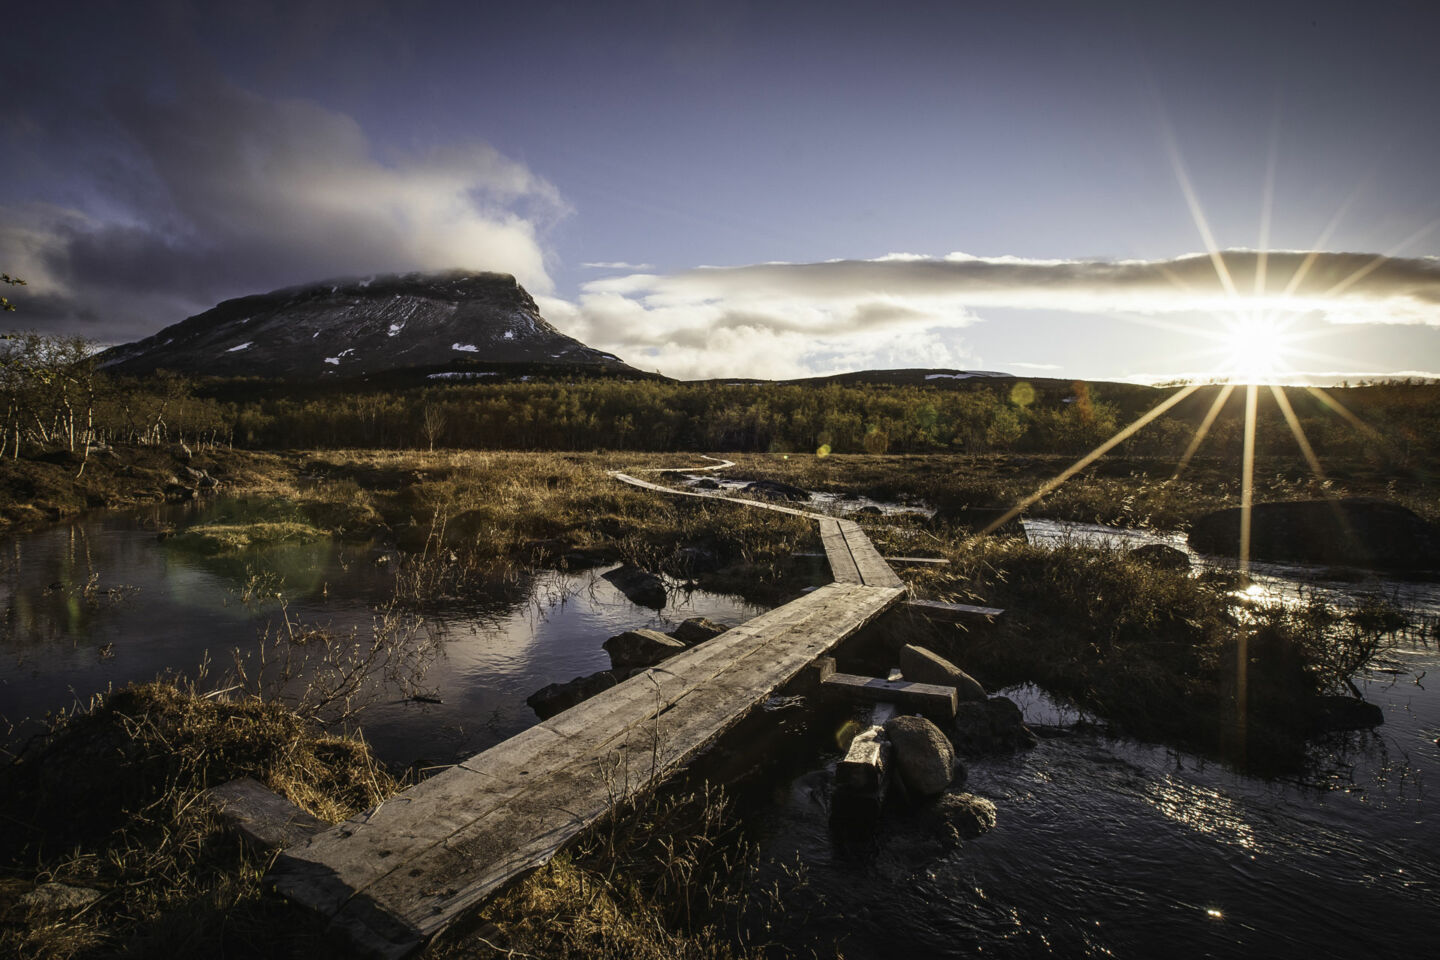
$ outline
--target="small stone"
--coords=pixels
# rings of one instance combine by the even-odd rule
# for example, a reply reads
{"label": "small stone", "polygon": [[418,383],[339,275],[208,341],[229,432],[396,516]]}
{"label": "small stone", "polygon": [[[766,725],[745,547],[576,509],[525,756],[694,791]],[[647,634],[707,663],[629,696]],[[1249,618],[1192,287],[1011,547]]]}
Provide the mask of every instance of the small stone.
{"label": "small stone", "polygon": [[604,643],[604,648],[610,656],[613,667],[617,670],[650,666],[686,649],[684,643],[656,630],[648,629],[639,629],[625,632],[610,638]]}
{"label": "small stone", "polygon": [[904,679],[913,682],[955,687],[959,701],[977,701],[986,699],[986,692],[981,684],[948,660],[925,648],[914,645],[906,645],[900,652],[900,667]]}
{"label": "small stone", "polygon": [[927,719],[915,716],[900,716],[887,721],[884,728],[893,750],[895,765],[907,789],[915,796],[933,796],[942,793],[954,778],[955,756],[953,747],[940,729]]}
{"label": "small stone", "polygon": [[687,646],[691,646],[706,641],[727,631],[728,627],[702,617],[696,617],[685,620],[671,632],[670,636]]}

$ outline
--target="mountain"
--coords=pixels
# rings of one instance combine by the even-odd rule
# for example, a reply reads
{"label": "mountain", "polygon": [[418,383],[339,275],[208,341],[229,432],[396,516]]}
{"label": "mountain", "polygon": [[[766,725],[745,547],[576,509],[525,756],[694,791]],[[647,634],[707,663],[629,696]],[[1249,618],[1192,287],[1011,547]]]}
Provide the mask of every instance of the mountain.
{"label": "mountain", "polygon": [[102,368],[120,375],[141,375],[164,369],[194,376],[241,377],[312,381],[408,372],[430,379],[503,376],[522,368],[553,375],[561,371],[620,374],[639,374],[616,356],[597,351],[555,329],[542,317],[532,297],[508,274],[453,271],[442,273],[415,273],[323,282],[229,300],[137,342],[112,348],[99,355]]}

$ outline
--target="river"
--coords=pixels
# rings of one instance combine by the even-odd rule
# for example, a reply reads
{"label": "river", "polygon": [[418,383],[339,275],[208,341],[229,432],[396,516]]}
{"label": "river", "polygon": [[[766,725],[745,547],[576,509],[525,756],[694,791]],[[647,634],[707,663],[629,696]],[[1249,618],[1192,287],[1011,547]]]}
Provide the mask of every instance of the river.
{"label": "river", "polygon": [[[1364,695],[1385,710],[1386,723],[1373,731],[1334,735],[1313,744],[1310,773],[1301,780],[1266,780],[1172,749],[1108,737],[1036,688],[1008,690],[1043,737],[1035,750],[970,762],[967,788],[998,805],[997,828],[946,853],[917,836],[902,812],[888,812],[876,847],[859,850],[831,835],[825,810],[836,754],[823,754],[771,786],[765,802],[746,811],[748,831],[769,863],[761,877],[784,888],[786,908],[765,935],[795,949],[842,950],[850,958],[983,955],[1125,957],[1429,955],[1440,942],[1440,827],[1427,788],[1440,782],[1440,651],[1419,641],[1393,649],[1389,666],[1363,677]],[[207,508],[186,505],[99,514],[8,538],[0,546],[0,714],[22,740],[46,713],[70,707],[109,687],[173,671],[218,686],[237,654],[253,675],[265,636],[282,630],[405,631],[425,642],[424,675],[383,689],[363,717],[363,734],[384,760],[421,769],[455,762],[535,723],[524,698],[543,685],[609,667],[601,642],[621,630],[703,616],[734,624],[760,611],[742,600],[698,591],[676,593],[663,613],[634,605],[594,572],[540,573],[509,585],[507,599],[445,604],[416,615],[378,615],[392,595],[394,560],[366,544],[309,543],[234,560],[199,556],[159,540],[157,529],[201,518]],[[1440,614],[1436,584],[1366,579],[1313,568],[1258,565],[1259,590],[1279,603],[1317,589],[1336,602],[1377,589],[1427,616]],[[1032,541],[1085,538],[1124,547],[1157,538],[1101,528],[1040,522],[1029,524]],[[804,885],[779,865],[803,864]],[[1183,538],[1158,537],[1183,549]]]}

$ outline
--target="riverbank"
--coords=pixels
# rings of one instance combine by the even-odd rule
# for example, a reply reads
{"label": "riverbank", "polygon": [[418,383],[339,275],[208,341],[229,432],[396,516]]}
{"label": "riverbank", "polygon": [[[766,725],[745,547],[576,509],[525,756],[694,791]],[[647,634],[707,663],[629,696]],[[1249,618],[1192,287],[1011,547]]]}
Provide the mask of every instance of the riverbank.
{"label": "riverbank", "polygon": [[[65,721],[19,765],[6,816],[24,825],[4,861],[0,944],[25,957],[184,952],[188,945],[224,943],[260,956],[324,955],[321,943],[259,881],[267,864],[221,833],[198,799],[201,788],[238,775],[252,775],[329,821],[377,801],[399,787],[359,741],[339,739],[268,702],[197,697],[194,691],[145,688],[117,693],[90,713]],[[1304,736],[1275,705],[1338,690],[1348,676],[1345,659],[1322,656],[1349,627],[1312,611],[1238,616],[1233,584],[1155,568],[1129,556],[1077,547],[1047,552],[1007,538],[971,541],[967,525],[905,509],[861,518],[885,553],[948,558],[950,565],[913,568],[904,577],[925,596],[1008,608],[1007,616],[987,630],[903,624],[907,643],[921,637],[995,689],[1032,680],[1125,732],[1249,765],[1256,760],[1303,762]],[[481,594],[497,569],[588,565],[618,558],[720,589],[728,582],[755,595],[799,590],[816,543],[810,524],[739,507],[635,492],[603,476],[604,467],[662,465],[662,458],[598,454],[348,453],[214,456],[191,468],[221,480],[213,515],[190,531],[224,551],[238,528],[304,520],[307,532],[365,545],[374,539],[396,573],[396,598],[421,611],[439,595]],[[728,917],[743,907],[743,846],[714,798],[663,798],[618,829],[597,836],[494,903],[478,923],[431,946],[429,956],[489,956],[494,948],[544,955],[719,956],[741,952]],[[1003,477],[1018,488],[1055,465],[952,460],[932,465],[918,458],[765,458],[742,459],[731,475],[785,479],[828,492],[882,495],[914,505]],[[1156,495],[1148,478],[1080,477],[1076,505],[1115,496],[1127,483],[1136,504]],[[50,881],[102,895],[67,912],[29,896]],[[145,465],[133,490],[165,492],[158,475],[182,464],[174,451]],[[78,768],[76,783],[116,787],[72,790],[43,771]],[[697,888],[723,910],[699,915],[689,898]],[[1259,663],[1244,693],[1234,687],[1240,663]],[[107,748],[125,737],[140,745],[136,754]],[[872,639],[882,647],[896,634],[882,628]],[[46,799],[63,793],[70,807]]]}
{"label": "riverbank", "polygon": [[[119,690],[57,723],[0,774],[0,810],[7,827],[0,835],[0,952],[16,957],[191,956],[198,950],[274,958],[346,956],[312,916],[270,893],[263,879],[275,852],[249,848],[225,829],[203,796],[208,786],[250,776],[321,820],[334,823],[383,801],[402,789],[360,739],[330,735],[275,703],[208,697],[185,684],[151,683]],[[721,958],[741,955],[703,918],[738,906],[744,859],[722,801],[717,795],[683,795],[644,805],[494,900],[478,920],[432,944],[421,957],[564,956]],[[703,912],[693,890],[674,883],[682,869],[708,892]]]}

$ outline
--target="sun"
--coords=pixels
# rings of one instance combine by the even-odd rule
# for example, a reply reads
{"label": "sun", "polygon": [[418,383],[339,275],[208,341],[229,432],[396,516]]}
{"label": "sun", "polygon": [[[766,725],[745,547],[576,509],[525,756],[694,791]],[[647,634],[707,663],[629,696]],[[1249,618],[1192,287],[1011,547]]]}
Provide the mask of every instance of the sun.
{"label": "sun", "polygon": [[1243,315],[1224,319],[1221,324],[1222,358],[1221,370],[1232,383],[1270,383],[1290,371],[1288,360],[1292,352],[1294,336],[1288,330],[1289,325],[1270,315]]}

